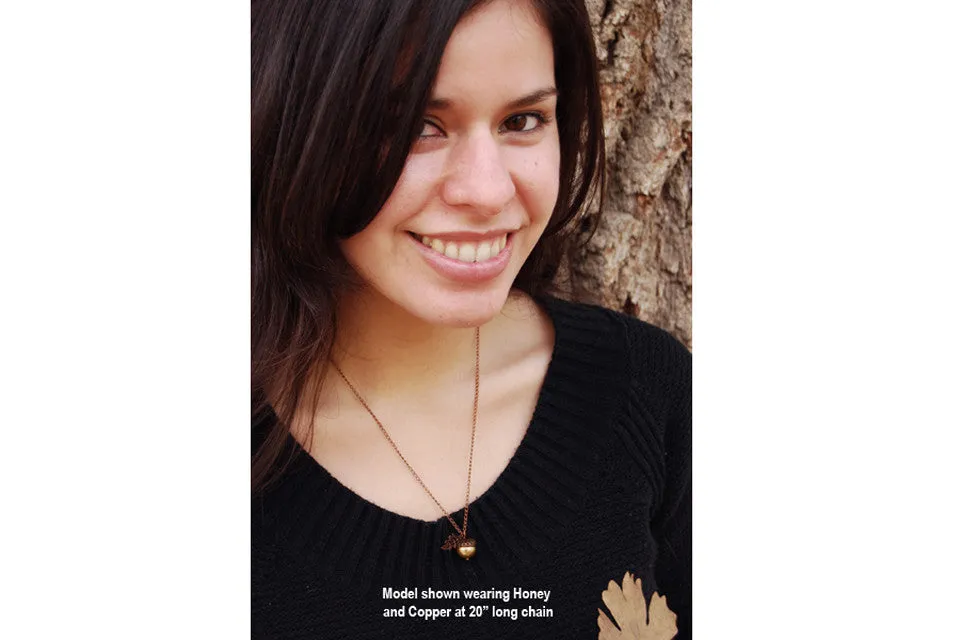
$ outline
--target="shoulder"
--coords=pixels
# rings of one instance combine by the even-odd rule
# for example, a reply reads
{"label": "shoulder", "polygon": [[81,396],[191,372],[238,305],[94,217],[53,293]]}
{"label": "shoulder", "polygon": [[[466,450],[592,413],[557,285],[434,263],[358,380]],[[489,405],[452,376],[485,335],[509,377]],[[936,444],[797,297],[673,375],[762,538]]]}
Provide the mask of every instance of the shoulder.
{"label": "shoulder", "polygon": [[672,369],[689,369],[691,357],[689,350],[678,340],[667,331],[640,319],[593,304],[573,302],[551,297],[537,298],[554,322],[576,331],[581,338],[585,335],[593,336],[588,342],[621,348],[629,357],[631,369],[642,367],[666,367]]}
{"label": "shoulder", "polygon": [[622,317],[629,345],[631,377],[644,382],[677,401],[689,399],[691,389],[692,367],[692,355],[685,345],[664,329],[638,319],[618,313]]}
{"label": "shoulder", "polygon": [[622,313],[591,304],[572,302],[554,298],[540,298],[539,301],[550,316],[556,328],[558,342],[563,341],[565,348],[576,351],[583,363],[607,367],[615,366],[635,401],[644,404],[657,413],[672,413],[689,401],[691,393],[692,359],[690,351],[668,332],[652,324]]}

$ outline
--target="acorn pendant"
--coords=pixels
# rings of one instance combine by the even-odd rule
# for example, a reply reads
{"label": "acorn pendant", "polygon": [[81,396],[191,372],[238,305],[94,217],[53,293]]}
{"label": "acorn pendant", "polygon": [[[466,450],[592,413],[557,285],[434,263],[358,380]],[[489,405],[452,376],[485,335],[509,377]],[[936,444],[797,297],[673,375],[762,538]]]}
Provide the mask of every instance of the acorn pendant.
{"label": "acorn pendant", "polygon": [[467,538],[458,542],[456,549],[460,557],[466,560],[468,560],[476,554],[476,544],[475,540],[471,538]]}
{"label": "acorn pendant", "polygon": [[461,558],[468,560],[476,554],[476,541],[471,538],[466,538],[457,534],[450,534],[441,548],[445,550],[455,549]]}

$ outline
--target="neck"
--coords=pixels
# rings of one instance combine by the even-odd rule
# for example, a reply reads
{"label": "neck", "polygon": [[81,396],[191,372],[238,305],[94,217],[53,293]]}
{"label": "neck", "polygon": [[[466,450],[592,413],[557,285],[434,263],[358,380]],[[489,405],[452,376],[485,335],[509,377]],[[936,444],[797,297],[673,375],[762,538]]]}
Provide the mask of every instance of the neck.
{"label": "neck", "polygon": [[413,393],[436,385],[438,381],[470,378],[474,376],[476,328],[440,326],[428,323],[412,315],[383,297],[366,291],[344,299],[338,309],[338,333],[334,353],[334,361],[352,381],[370,393],[377,393],[388,389],[394,392]]}

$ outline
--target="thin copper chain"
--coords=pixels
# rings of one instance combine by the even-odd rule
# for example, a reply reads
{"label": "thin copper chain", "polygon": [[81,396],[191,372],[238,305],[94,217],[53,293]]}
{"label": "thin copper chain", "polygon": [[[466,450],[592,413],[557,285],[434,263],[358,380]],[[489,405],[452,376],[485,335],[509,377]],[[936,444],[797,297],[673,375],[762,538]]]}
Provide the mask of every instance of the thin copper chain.
{"label": "thin copper chain", "polygon": [[459,535],[466,539],[467,531],[475,438],[478,420],[480,345],[480,331],[478,326],[475,335],[475,381],[472,421],[471,442],[468,465],[468,474],[465,501],[463,527],[458,526],[446,509],[442,505],[404,456],[383,425],[356,389],[336,363],[332,363],[334,367],[360,403],[373,419],[389,443],[414,477],[452,525]]}

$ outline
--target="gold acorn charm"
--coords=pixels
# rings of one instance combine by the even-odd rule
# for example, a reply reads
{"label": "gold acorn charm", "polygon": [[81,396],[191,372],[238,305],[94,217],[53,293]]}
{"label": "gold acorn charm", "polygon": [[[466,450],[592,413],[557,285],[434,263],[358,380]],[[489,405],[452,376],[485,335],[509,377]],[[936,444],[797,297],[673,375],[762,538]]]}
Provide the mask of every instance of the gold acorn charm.
{"label": "gold acorn charm", "polygon": [[441,548],[444,550],[450,550],[455,549],[461,558],[468,560],[476,554],[476,541],[471,538],[467,538],[459,534],[454,533],[449,535]]}
{"label": "gold acorn charm", "polygon": [[468,560],[476,554],[476,543],[474,539],[471,538],[461,539],[457,545],[456,549],[461,558]]}

